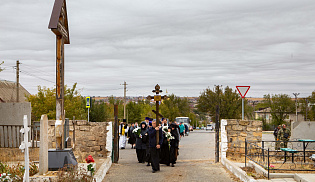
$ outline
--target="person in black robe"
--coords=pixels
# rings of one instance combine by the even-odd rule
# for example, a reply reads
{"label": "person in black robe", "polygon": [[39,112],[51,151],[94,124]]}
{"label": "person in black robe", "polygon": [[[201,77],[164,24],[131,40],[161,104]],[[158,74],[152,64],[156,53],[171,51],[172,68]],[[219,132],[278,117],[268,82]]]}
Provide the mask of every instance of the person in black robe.
{"label": "person in black robe", "polygon": [[146,150],[147,146],[146,145],[145,140],[147,140],[147,126],[145,122],[142,122],[140,125],[141,129],[140,136],[138,135],[136,135],[136,148],[137,158],[139,163],[144,163],[146,160]]}
{"label": "person in black robe", "polygon": [[136,137],[134,133],[132,132],[135,128],[134,124],[133,122],[129,128],[128,132],[129,140],[128,138],[128,143],[131,144],[132,147],[130,148],[133,149],[134,147],[135,142],[136,144]]}
{"label": "person in black robe", "polygon": [[[148,161],[147,166],[150,166],[151,160],[149,146],[149,137],[147,137],[145,138],[146,148],[147,146],[146,151],[146,161],[147,163]],[[146,117],[145,122],[146,122],[148,126],[148,130],[152,127],[152,123],[153,119],[151,118]],[[147,134],[146,136],[148,136],[148,131]]]}
{"label": "person in black robe", "polygon": [[174,164],[176,164],[177,157],[178,155],[179,143],[180,137],[179,132],[179,128],[177,124],[173,123],[171,125],[170,123],[171,135],[175,138],[170,140],[170,162],[172,165],[173,168],[174,166]]}
{"label": "person in black robe", "polygon": [[163,141],[161,146],[160,163],[161,164],[167,164],[165,165],[170,166],[170,151],[169,142],[166,136],[166,131],[165,133],[164,127],[167,127],[168,129],[167,122],[166,118],[163,118],[162,121],[163,138]]}
{"label": "person in black robe", "polygon": [[[152,127],[148,129],[149,139],[149,147],[150,155],[151,159],[152,173],[156,173],[155,172],[160,170],[160,166],[159,163],[160,159],[159,155],[160,153],[160,148],[162,144],[163,140],[163,137],[162,128],[157,127],[156,125],[156,121],[153,121],[152,123]],[[159,132],[159,143],[157,143],[156,136],[156,132]]]}

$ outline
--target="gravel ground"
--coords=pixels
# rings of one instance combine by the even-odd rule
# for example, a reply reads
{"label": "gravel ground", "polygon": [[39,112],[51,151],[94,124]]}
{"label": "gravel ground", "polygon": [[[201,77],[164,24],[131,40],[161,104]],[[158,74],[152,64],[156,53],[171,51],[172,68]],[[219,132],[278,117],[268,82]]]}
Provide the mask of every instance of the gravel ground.
{"label": "gravel ground", "polygon": [[113,164],[108,173],[103,181],[131,181],[144,182],[148,181],[152,182],[167,181],[203,181],[226,182],[232,182],[232,177],[224,168],[221,163],[215,164],[214,161],[214,133],[202,131],[194,131],[190,133],[190,135],[181,139],[179,154],[177,163],[174,168],[165,165],[161,165],[161,171],[154,173],[151,172],[152,169],[144,164],[140,164],[137,162],[135,150],[130,148],[129,144],[125,150],[120,150],[120,158],[118,164]]}

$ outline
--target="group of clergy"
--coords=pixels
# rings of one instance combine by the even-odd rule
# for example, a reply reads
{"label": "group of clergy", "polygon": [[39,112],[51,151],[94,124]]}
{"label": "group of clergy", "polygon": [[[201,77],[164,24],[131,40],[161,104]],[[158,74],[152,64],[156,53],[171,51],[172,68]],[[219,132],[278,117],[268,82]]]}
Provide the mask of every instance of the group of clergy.
{"label": "group of clergy", "polygon": [[[179,127],[175,122],[168,125],[166,118],[163,118],[161,123],[158,127],[156,121],[150,118],[146,117],[144,122],[142,122],[139,126],[141,130],[139,135],[136,134],[136,142],[135,146],[137,155],[138,162],[143,163],[147,162],[147,166],[152,166],[152,172],[154,173],[160,170],[160,164],[165,164],[173,167],[176,163],[177,158],[178,154],[180,136],[179,135]],[[173,137],[170,139],[167,138],[167,133],[166,131],[170,132]],[[156,136],[156,132],[159,132],[159,141],[157,144]]]}
{"label": "group of clergy", "polygon": [[[156,121],[146,116],[145,121],[141,122],[138,127],[138,123],[132,123],[130,127],[126,124],[126,120],[123,120],[119,128],[120,139],[119,140],[121,149],[125,149],[127,137],[129,137],[128,142],[131,146],[132,150],[134,147],[136,150],[137,158],[139,163],[147,163],[147,166],[152,166],[152,172],[154,173],[160,170],[160,164],[165,164],[165,165],[174,167],[177,159],[179,146],[180,136],[179,127],[176,122],[168,123],[166,118],[162,118],[161,124],[158,127]],[[159,132],[159,141],[157,144],[156,136],[156,132]],[[139,128],[140,132],[134,133],[134,129]],[[170,133],[172,137],[167,138],[167,133]]]}

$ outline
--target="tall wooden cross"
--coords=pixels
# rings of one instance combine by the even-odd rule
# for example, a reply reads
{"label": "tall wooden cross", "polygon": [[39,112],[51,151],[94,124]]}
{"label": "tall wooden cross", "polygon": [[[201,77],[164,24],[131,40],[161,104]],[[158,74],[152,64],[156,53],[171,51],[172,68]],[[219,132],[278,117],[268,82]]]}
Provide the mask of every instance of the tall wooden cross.
{"label": "tall wooden cross", "polygon": [[[64,105],[64,44],[70,44],[69,36],[68,23],[66,4],[66,0],[55,0],[54,6],[52,12],[48,28],[56,35],[56,120],[62,120],[62,129],[65,120]],[[64,140],[62,135],[61,143],[57,142],[56,143],[56,148],[59,149],[63,149],[64,147]]]}
{"label": "tall wooden cross", "polygon": [[[157,127],[159,126],[160,122],[159,117],[163,117],[159,112],[159,103],[162,99],[166,99],[167,97],[166,95],[162,96],[158,94],[163,91],[161,89],[160,91],[160,86],[158,84],[155,86],[155,90],[154,90],[151,92],[156,93],[156,95],[152,96],[147,96],[147,99],[151,100],[151,98],[152,100],[153,98],[156,103],[156,111],[152,110],[156,115],[156,123]],[[159,143],[159,132],[156,132],[156,136],[157,144]]]}

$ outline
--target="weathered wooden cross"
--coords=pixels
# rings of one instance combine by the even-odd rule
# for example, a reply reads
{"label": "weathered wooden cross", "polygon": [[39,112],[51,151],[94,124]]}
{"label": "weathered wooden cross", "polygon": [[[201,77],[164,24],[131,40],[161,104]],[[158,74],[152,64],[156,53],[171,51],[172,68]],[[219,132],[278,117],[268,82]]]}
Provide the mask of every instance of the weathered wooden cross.
{"label": "weathered wooden cross", "polygon": [[[55,0],[54,6],[52,12],[48,28],[56,35],[56,120],[62,120],[62,129],[65,120],[64,105],[64,44],[70,44],[69,36],[68,23],[66,4],[66,0]],[[64,142],[63,135],[61,141],[57,141],[56,144],[56,148],[61,149],[65,148],[64,147]]]}
{"label": "weathered wooden cross", "polygon": [[[156,115],[156,126],[158,127],[160,123],[159,117],[163,117],[159,112],[159,103],[162,99],[166,99],[167,97],[166,95],[162,96],[158,94],[163,91],[161,89],[160,91],[160,86],[158,84],[155,86],[155,90],[151,91],[154,93],[156,93],[156,95],[152,96],[147,96],[147,99],[151,100],[151,98],[152,100],[153,98],[156,103],[156,110],[152,110]],[[159,143],[159,132],[156,132],[156,136],[157,144]]]}

